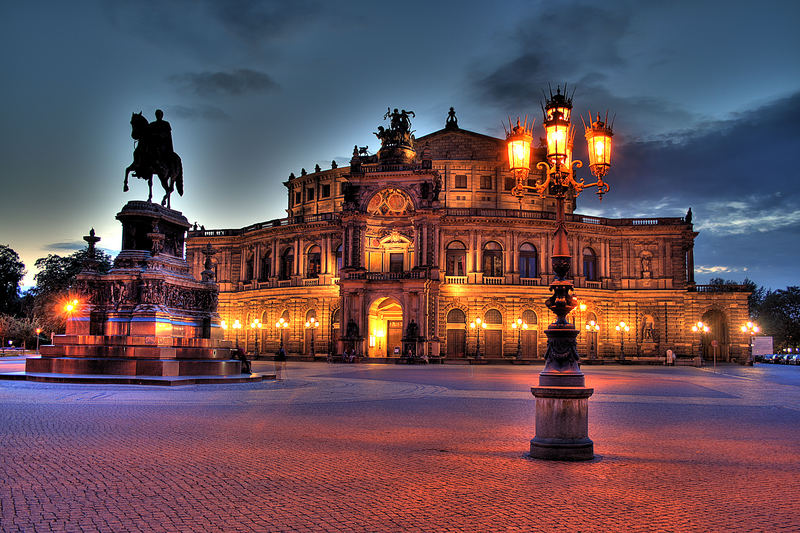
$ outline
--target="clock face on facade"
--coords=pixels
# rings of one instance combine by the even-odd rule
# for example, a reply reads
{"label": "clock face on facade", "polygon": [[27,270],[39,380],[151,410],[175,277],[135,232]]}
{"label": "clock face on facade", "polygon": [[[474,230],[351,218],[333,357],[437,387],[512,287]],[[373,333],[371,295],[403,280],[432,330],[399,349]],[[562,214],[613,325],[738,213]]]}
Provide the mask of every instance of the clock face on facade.
{"label": "clock face on facade", "polygon": [[383,189],[375,194],[370,201],[367,208],[368,213],[372,215],[383,216],[397,216],[406,214],[414,210],[410,199],[406,193],[398,189]]}

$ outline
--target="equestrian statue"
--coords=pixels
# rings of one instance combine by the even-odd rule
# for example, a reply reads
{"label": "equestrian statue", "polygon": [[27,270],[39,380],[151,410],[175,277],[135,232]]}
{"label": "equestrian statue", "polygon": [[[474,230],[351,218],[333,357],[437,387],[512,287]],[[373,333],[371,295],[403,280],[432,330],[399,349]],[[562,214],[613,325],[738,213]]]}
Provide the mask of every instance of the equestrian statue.
{"label": "equestrian statue", "polygon": [[165,191],[161,205],[170,208],[170,196],[174,189],[182,196],[183,192],[183,174],[181,158],[173,151],[171,128],[170,124],[163,120],[163,113],[160,109],[155,112],[156,120],[149,123],[142,113],[133,113],[131,117],[132,137],[135,141],[135,145],[132,164],[125,169],[123,192],[128,192],[128,177],[129,173],[138,178],[147,180],[149,188],[148,202],[152,201],[152,175],[157,175]]}

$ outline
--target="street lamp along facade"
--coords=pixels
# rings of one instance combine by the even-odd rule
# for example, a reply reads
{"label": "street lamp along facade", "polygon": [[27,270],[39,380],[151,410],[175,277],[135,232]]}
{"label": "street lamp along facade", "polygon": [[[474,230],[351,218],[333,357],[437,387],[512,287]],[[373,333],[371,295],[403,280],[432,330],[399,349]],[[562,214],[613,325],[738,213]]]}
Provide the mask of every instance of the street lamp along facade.
{"label": "street lamp along facade", "polygon": [[[531,186],[526,183],[530,168],[525,166],[525,158],[517,155],[524,151],[522,147],[532,139],[532,131],[528,127],[526,119],[522,126],[519,122],[507,132],[509,163],[516,180],[512,193],[521,199],[527,192],[534,192],[543,197],[548,194],[554,196],[556,201],[556,222],[552,258],[552,266],[555,277],[549,288],[553,293],[545,304],[556,316],[556,321],[545,330],[548,341],[545,368],[540,375],[540,385],[569,386],[584,386],[585,380],[579,368],[576,338],[579,332],[565,317],[578,305],[573,301],[573,284],[569,277],[571,266],[571,256],[565,223],[564,202],[568,194],[578,195],[586,188],[595,187],[600,198],[611,189],[603,179],[611,165],[612,127],[599,119],[586,128],[586,138],[590,145],[590,171],[598,180],[593,183],[585,183],[583,179],[575,180],[574,169],[582,167],[583,162],[571,159],[574,133],[570,123],[572,108],[572,98],[567,95],[565,86],[563,95],[559,86],[542,106],[547,151],[546,160],[537,163],[537,168],[545,171],[544,180]],[[530,160],[530,143],[527,147],[528,164]]]}

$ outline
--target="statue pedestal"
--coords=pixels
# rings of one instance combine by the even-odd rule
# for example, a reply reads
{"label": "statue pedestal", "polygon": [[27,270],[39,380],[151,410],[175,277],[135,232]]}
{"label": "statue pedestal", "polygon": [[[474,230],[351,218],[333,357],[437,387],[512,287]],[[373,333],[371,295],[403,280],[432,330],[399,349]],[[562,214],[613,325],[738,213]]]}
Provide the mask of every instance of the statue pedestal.
{"label": "statue pedestal", "polygon": [[217,378],[221,381],[263,379],[261,375],[242,377],[242,363],[233,356],[231,342],[223,340],[217,311],[218,287],[213,280],[199,281],[191,276],[190,269],[183,256],[184,235],[190,224],[181,213],[149,202],[131,201],[117,215],[123,226],[122,249],[108,274],[85,269],[78,275],[72,289],[79,302],[76,310],[68,317],[65,335],[55,335],[54,345],[41,347],[41,357],[26,359],[26,373],[52,374],[76,376],[75,380],[86,379],[85,375],[101,375],[105,377],[194,377]]}
{"label": "statue pedestal", "polygon": [[593,388],[575,387],[538,386],[530,389],[536,399],[535,436],[531,441],[530,456],[538,459],[579,461],[594,459],[593,443],[588,437],[588,399],[594,392]]}

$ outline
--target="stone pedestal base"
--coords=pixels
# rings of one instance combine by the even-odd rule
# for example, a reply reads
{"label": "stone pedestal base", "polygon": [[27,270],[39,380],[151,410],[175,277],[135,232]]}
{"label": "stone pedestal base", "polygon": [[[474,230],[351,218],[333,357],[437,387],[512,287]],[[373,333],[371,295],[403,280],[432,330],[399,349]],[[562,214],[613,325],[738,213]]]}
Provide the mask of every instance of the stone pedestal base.
{"label": "stone pedestal base", "polygon": [[592,388],[580,387],[572,387],[538,386],[530,389],[536,399],[535,436],[531,441],[531,457],[539,459],[580,461],[594,459],[593,443],[588,437],[588,399],[594,392]]}

